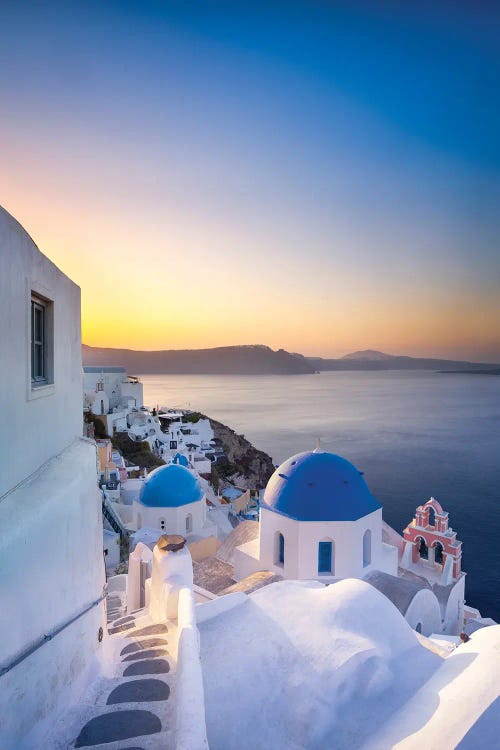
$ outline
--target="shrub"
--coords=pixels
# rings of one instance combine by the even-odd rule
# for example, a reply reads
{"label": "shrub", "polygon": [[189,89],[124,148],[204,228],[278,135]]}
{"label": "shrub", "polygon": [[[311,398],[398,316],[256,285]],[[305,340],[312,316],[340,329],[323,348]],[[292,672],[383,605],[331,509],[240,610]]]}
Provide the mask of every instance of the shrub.
{"label": "shrub", "polygon": [[202,416],[201,413],[197,412],[193,412],[193,413],[183,415],[183,421],[187,423],[196,423],[200,420]]}
{"label": "shrub", "polygon": [[145,468],[149,470],[165,464],[165,462],[159,457],[152,453],[148,441],[135,441],[130,439],[127,433],[116,433],[112,439],[113,446],[118,449],[125,458],[132,463],[139,466],[141,469]]}
{"label": "shrub", "polygon": [[212,464],[211,469],[211,476],[210,481],[212,486],[215,493],[218,493],[220,484],[220,479],[219,474],[215,465],[216,464]]}
{"label": "shrub", "polygon": [[84,412],[84,421],[89,424],[92,423],[94,426],[94,434],[95,438],[100,439],[104,439],[109,437],[107,433],[104,421],[98,416],[94,415],[90,412]]}

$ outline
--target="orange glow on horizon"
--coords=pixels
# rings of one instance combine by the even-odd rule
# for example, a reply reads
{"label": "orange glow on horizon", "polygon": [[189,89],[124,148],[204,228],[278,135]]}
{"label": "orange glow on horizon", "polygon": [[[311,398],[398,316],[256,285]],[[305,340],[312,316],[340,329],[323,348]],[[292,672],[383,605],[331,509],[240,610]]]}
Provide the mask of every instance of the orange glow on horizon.
{"label": "orange glow on horizon", "polygon": [[[500,350],[500,334],[492,322],[498,319],[496,290],[481,292],[458,281],[436,290],[412,279],[361,276],[342,257],[325,268],[323,261],[305,256],[286,263],[283,249],[267,247],[257,256],[253,249],[261,237],[249,237],[243,242],[234,227],[225,227],[208,240],[203,229],[192,226],[189,216],[165,215],[160,222],[143,205],[130,218],[98,205],[98,199],[86,193],[69,204],[60,189],[43,190],[35,184],[25,190],[20,181],[6,206],[34,238],[41,250],[82,288],[82,335],[84,343],[93,346],[149,350],[203,348],[240,344],[262,344],[312,356],[335,357],[360,349],[376,349],[389,353],[493,361]],[[231,250],[238,242],[242,251],[236,256]]]}

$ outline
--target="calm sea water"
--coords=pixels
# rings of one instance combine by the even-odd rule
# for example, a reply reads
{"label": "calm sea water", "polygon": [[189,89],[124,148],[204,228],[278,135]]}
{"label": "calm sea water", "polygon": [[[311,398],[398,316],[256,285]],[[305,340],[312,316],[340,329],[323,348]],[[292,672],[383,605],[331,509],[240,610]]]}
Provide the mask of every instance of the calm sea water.
{"label": "calm sea water", "polygon": [[467,571],[466,602],[480,609],[483,614],[500,622],[500,377],[410,372],[384,372],[372,373],[334,372],[308,376],[142,376],[145,401],[148,405],[188,407],[213,417],[245,435],[254,445],[270,454],[276,463],[297,452],[314,448],[319,437],[324,448],[344,456],[365,472],[365,478],[371,490],[384,505],[384,519],[400,532],[413,517],[416,506],[434,496],[450,514],[450,524],[463,542],[463,569]]}

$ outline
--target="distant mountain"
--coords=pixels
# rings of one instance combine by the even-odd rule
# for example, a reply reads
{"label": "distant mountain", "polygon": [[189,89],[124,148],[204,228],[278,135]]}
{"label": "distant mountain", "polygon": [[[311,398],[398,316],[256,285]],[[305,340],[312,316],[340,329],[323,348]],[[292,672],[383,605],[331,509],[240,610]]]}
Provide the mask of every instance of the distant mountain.
{"label": "distant mountain", "polygon": [[282,349],[275,351],[264,345],[234,346],[207,349],[189,350],[140,351],[125,349],[99,348],[82,345],[83,364],[98,366],[124,366],[129,374],[242,374],[246,375],[269,374],[312,374],[314,369],[306,358],[293,355]]}
{"label": "distant mountain", "polygon": [[494,370],[500,366],[497,364],[479,363],[452,360],[391,355],[382,352],[370,350],[352,352],[338,359],[314,358],[310,357],[306,358],[315,370],[321,371],[344,370],[362,370],[366,371],[385,370],[425,370],[447,372],[445,371],[478,372],[486,373]]}
{"label": "distant mountain", "polygon": [[383,361],[390,360],[394,358],[394,356],[381,352],[373,350],[363,350],[361,351],[357,351],[343,356],[339,359],[346,360],[352,360],[375,361]]}
{"label": "distant mountain", "polygon": [[83,345],[82,352],[84,365],[124,366],[130,374],[238,374],[246,375],[275,374],[309,374],[319,371],[347,371],[414,370],[475,372],[487,373],[498,369],[500,365],[449,360],[391,355],[373,350],[357,351],[337,359],[306,357],[298,353],[290,353],[282,349],[275,351],[264,345],[232,346],[207,349],[183,350],[141,351],[124,349],[100,348]]}

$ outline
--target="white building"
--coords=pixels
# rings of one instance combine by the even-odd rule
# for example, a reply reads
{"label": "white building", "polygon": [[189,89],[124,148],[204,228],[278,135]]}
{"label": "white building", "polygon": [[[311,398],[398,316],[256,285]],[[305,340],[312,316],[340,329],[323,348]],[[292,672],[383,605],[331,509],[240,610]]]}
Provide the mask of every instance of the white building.
{"label": "white building", "polygon": [[32,734],[65,713],[68,705],[78,699],[95,667],[102,647],[97,634],[104,625],[102,531],[100,493],[96,484],[96,451],[94,442],[82,438],[81,381],[80,289],[38,250],[31,238],[12,216],[0,208],[0,318],[2,322],[0,410],[8,428],[0,432],[0,568],[1,572],[0,639],[0,744],[3,750],[26,750],[40,746]]}
{"label": "white building", "polygon": [[151,449],[156,451],[163,456],[163,447],[168,444],[168,438],[162,431],[160,422],[157,416],[153,415],[149,410],[144,407],[141,410],[130,412],[127,417],[128,428],[127,430],[129,438],[136,441],[144,441],[148,442]]}
{"label": "white building", "polygon": [[183,463],[174,463],[159,467],[150,473],[142,484],[139,496],[133,503],[133,511],[136,529],[146,527],[166,531],[170,534],[180,534],[187,537],[191,535],[207,535],[207,509],[206,498],[195,475]]}
{"label": "white building", "polygon": [[[143,405],[143,385],[137,377],[127,375],[125,368],[110,366],[92,366],[84,365],[84,391],[98,394],[97,402],[101,398],[107,398],[110,408],[113,408],[128,404],[131,399],[135,408],[140,409]],[[99,413],[100,402],[95,413]]]}
{"label": "white building", "polygon": [[362,577],[372,570],[380,570],[393,575],[397,574],[397,549],[382,542],[382,506],[371,494],[360,472],[345,459],[325,451],[314,451],[296,455],[284,462],[269,480],[261,506],[260,519],[260,533],[258,539],[238,550],[235,559],[235,575],[238,580],[263,567],[281,575],[287,579],[305,579],[318,578],[325,582],[339,578]]}
{"label": "white building", "polygon": [[83,366],[84,378],[83,386],[84,398],[84,409],[103,419],[108,434],[112,435],[115,430],[126,430],[128,426],[127,415],[143,408],[143,386],[137,377],[127,375],[125,368],[121,367],[101,366]]}
{"label": "white building", "polygon": [[425,634],[442,633],[456,634],[463,630],[463,615],[464,580],[462,573],[443,587],[441,571],[434,562],[431,567],[415,564],[413,572],[401,570],[404,541],[394,531],[390,538],[401,541],[398,546],[383,540],[387,527],[382,518],[382,506],[372,495],[361,473],[348,460],[318,449],[293,456],[282,464],[271,477],[261,502],[260,520],[258,537],[236,548],[234,555],[234,577],[237,582],[258,571],[270,571],[286,579],[316,579],[325,583],[347,578],[363,578],[391,599],[414,629]]}
{"label": "white building", "polygon": [[198,473],[208,475],[211,471],[211,461],[206,455],[214,451],[212,443],[214,433],[208,418],[201,418],[196,422],[190,422],[187,417],[187,413],[181,410],[170,410],[159,412],[158,417],[161,424],[163,443],[160,449],[160,455],[167,461],[172,459],[179,452],[187,456],[189,462]]}

